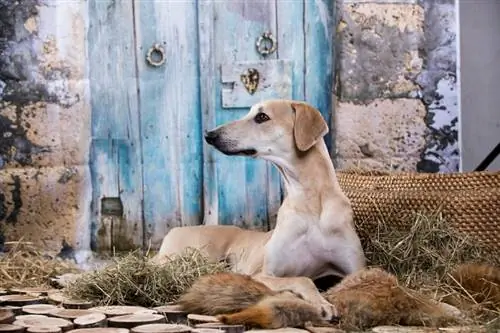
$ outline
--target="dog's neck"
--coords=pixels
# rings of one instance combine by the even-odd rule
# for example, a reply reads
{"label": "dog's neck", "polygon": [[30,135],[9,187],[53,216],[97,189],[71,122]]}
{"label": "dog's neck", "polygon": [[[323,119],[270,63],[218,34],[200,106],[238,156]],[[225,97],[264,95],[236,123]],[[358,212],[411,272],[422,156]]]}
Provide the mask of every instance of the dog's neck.
{"label": "dog's neck", "polygon": [[329,155],[327,147],[323,140],[319,140],[315,145],[305,152],[296,151],[283,158],[271,160],[281,173],[283,179],[287,197],[300,198],[306,196],[323,195],[326,193],[332,193],[332,197],[340,198],[344,199],[345,197],[338,182],[333,164]]}

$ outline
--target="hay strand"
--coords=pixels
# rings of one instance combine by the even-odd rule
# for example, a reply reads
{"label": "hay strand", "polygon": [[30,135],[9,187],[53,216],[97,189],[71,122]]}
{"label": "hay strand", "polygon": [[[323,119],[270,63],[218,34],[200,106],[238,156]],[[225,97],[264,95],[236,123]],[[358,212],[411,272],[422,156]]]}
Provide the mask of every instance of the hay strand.
{"label": "hay strand", "polygon": [[12,288],[21,287],[25,288],[30,287],[48,287],[50,284],[50,278],[56,275],[77,272],[79,271],[73,262],[55,258],[45,253],[32,243],[20,240],[13,242],[6,242],[5,245],[9,248],[7,252],[0,254],[0,288],[8,289]]}
{"label": "hay strand", "polygon": [[72,298],[84,299],[95,302],[100,305],[134,305],[148,307],[159,306],[174,301],[199,277],[203,275],[224,271],[228,269],[224,263],[210,263],[207,258],[200,251],[189,248],[184,253],[172,257],[161,265],[155,265],[148,260],[147,256],[137,251],[127,254],[122,257],[114,258],[112,263],[101,270],[84,273],[75,280],[69,283],[65,290],[65,294]]}

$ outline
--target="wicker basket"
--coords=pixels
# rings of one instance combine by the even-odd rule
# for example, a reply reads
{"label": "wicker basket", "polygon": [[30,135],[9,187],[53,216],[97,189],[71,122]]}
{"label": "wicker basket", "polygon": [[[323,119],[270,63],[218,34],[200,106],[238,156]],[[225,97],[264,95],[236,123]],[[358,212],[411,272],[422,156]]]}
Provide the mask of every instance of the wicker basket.
{"label": "wicker basket", "polygon": [[500,172],[478,172],[439,174],[429,173],[390,173],[366,171],[355,171],[344,170],[336,172],[341,187],[352,202],[356,224],[360,230],[361,237],[367,237],[377,228],[377,221],[382,220],[390,225],[402,227],[403,217],[416,211],[435,212],[439,210],[452,227],[459,231],[463,232],[488,246],[492,246],[500,250]]}

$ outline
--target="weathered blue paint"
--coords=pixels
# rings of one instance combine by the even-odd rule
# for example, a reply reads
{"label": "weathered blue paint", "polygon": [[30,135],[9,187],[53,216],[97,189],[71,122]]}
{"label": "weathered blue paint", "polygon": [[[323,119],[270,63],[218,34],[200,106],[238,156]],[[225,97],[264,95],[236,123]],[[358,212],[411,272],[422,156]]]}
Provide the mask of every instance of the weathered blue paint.
{"label": "weathered blue paint", "polygon": [[[198,1],[198,26],[199,46],[200,80],[200,98],[202,114],[202,127],[205,131],[216,127],[216,120],[215,111],[218,97],[216,88],[218,85],[214,79],[216,77],[217,69],[215,55],[215,31],[213,28],[213,23],[215,16],[215,8],[212,0],[208,1]],[[219,224],[219,213],[218,180],[216,176],[216,165],[215,160],[217,152],[206,144],[202,143],[203,159],[203,197],[204,201],[203,224],[214,225]]]}
{"label": "weathered blue paint", "polygon": [[[147,230],[152,246],[158,246],[166,232],[173,226],[199,224],[202,218],[202,167],[203,161],[201,136],[201,116],[199,86],[199,69],[197,29],[197,7],[195,1],[135,1],[135,11],[137,46],[141,133],[143,157],[144,197],[144,214]],[[147,50],[156,43],[160,44],[165,50],[165,63],[159,67],[150,66],[146,60]]]}
{"label": "weathered blue paint", "polygon": [[333,0],[306,0],[304,8],[304,22],[306,22],[305,33],[305,61],[306,65],[305,86],[305,100],[317,108],[322,114],[330,128],[329,132],[325,137],[325,142],[331,154],[332,152],[332,132],[333,128],[332,119],[333,106],[332,101],[333,85],[334,57],[334,38],[335,24],[334,15],[335,5]]}
{"label": "weathered blue paint", "polygon": [[[109,250],[112,248],[110,230],[105,230],[105,226],[101,224],[101,198],[106,197],[118,197],[119,193],[117,166],[117,155],[113,146],[112,140],[106,139],[93,139],[90,151],[90,168],[92,183],[92,212],[90,224],[91,236],[91,250],[98,251]],[[105,237],[98,237],[98,234],[105,235]]]}
{"label": "weathered blue paint", "polygon": [[[205,177],[218,177],[218,218],[220,224],[231,224],[249,227],[261,227],[267,224],[268,190],[268,166],[266,162],[243,157],[225,156],[220,153],[214,153],[216,168],[215,173]],[[219,1],[211,2],[215,8],[215,15],[218,19],[214,21],[213,25],[215,41],[215,56],[217,66],[224,64],[236,64],[245,61],[253,62],[264,59],[256,52],[255,43],[257,39],[263,32],[270,31],[276,35],[276,6],[274,0],[268,0],[259,2]],[[234,108],[223,108],[221,98],[216,98],[215,113],[216,125],[222,124],[241,117],[248,112],[248,107]],[[219,69],[216,73],[216,96],[221,96],[221,73]],[[277,54],[273,54],[267,59],[275,59]]]}
{"label": "weathered blue paint", "polygon": [[[89,78],[92,114],[92,134],[90,167],[92,176],[93,195],[92,202],[91,238],[94,248],[98,244],[104,250],[111,250],[113,239],[119,239],[131,246],[143,246],[142,197],[142,166],[140,159],[137,87],[135,66],[134,33],[133,25],[124,22],[133,23],[133,9],[131,3],[108,0],[89,0],[89,15],[90,21],[88,33]],[[109,227],[101,224],[101,199],[107,197],[120,198],[124,208],[123,218],[119,219],[120,223],[106,232],[102,229]],[[110,234],[113,229],[115,234]]]}
{"label": "weathered blue paint", "polygon": [[[107,0],[89,0],[89,76],[91,88],[93,134],[91,161],[93,193],[92,240],[95,245],[101,241],[97,235],[101,227],[100,200],[104,197],[120,197],[123,203],[125,223],[119,225],[119,230],[134,234],[132,243],[146,242],[157,248],[165,233],[173,226],[195,224],[233,224],[253,228],[272,227],[283,195],[280,177],[276,168],[267,162],[246,157],[225,156],[206,144],[203,139],[203,132],[223,123],[242,117],[253,103],[267,98],[281,98],[305,100],[317,107],[331,125],[331,101],[333,62],[333,2],[327,0],[287,1],[283,0],[241,1],[140,1],[126,2]],[[247,67],[259,68],[261,82],[255,95],[248,95],[239,80],[239,74]],[[271,31],[278,41],[277,51],[265,58],[255,50],[256,39],[265,31]],[[159,67],[152,67],[146,61],[147,50],[156,43],[163,45],[167,61]],[[331,137],[325,139],[330,146]]]}
{"label": "weathered blue paint", "polygon": [[[288,60],[279,60],[267,59],[269,60],[251,61],[245,61],[221,64],[222,103],[223,109],[239,108],[248,109],[254,104],[263,100],[280,98],[285,99],[291,99],[293,91],[293,62]],[[241,80],[240,75],[250,68],[257,70],[260,76],[260,79],[255,93],[249,94]]]}

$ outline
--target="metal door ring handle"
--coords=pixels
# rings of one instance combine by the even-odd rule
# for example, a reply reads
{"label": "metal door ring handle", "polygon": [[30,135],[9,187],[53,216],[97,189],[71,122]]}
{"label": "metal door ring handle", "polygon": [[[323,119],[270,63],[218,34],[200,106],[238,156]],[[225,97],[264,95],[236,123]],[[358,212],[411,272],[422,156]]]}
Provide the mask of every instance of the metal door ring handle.
{"label": "metal door ring handle", "polygon": [[165,61],[165,52],[163,48],[160,44],[155,44],[148,50],[147,54],[146,59],[149,64],[153,66],[158,67],[162,65]]}
{"label": "metal door ring handle", "polygon": [[276,50],[276,45],[277,43],[275,37],[273,36],[271,32],[265,32],[257,39],[256,44],[257,51],[262,55],[264,56],[268,55],[272,53]]}

